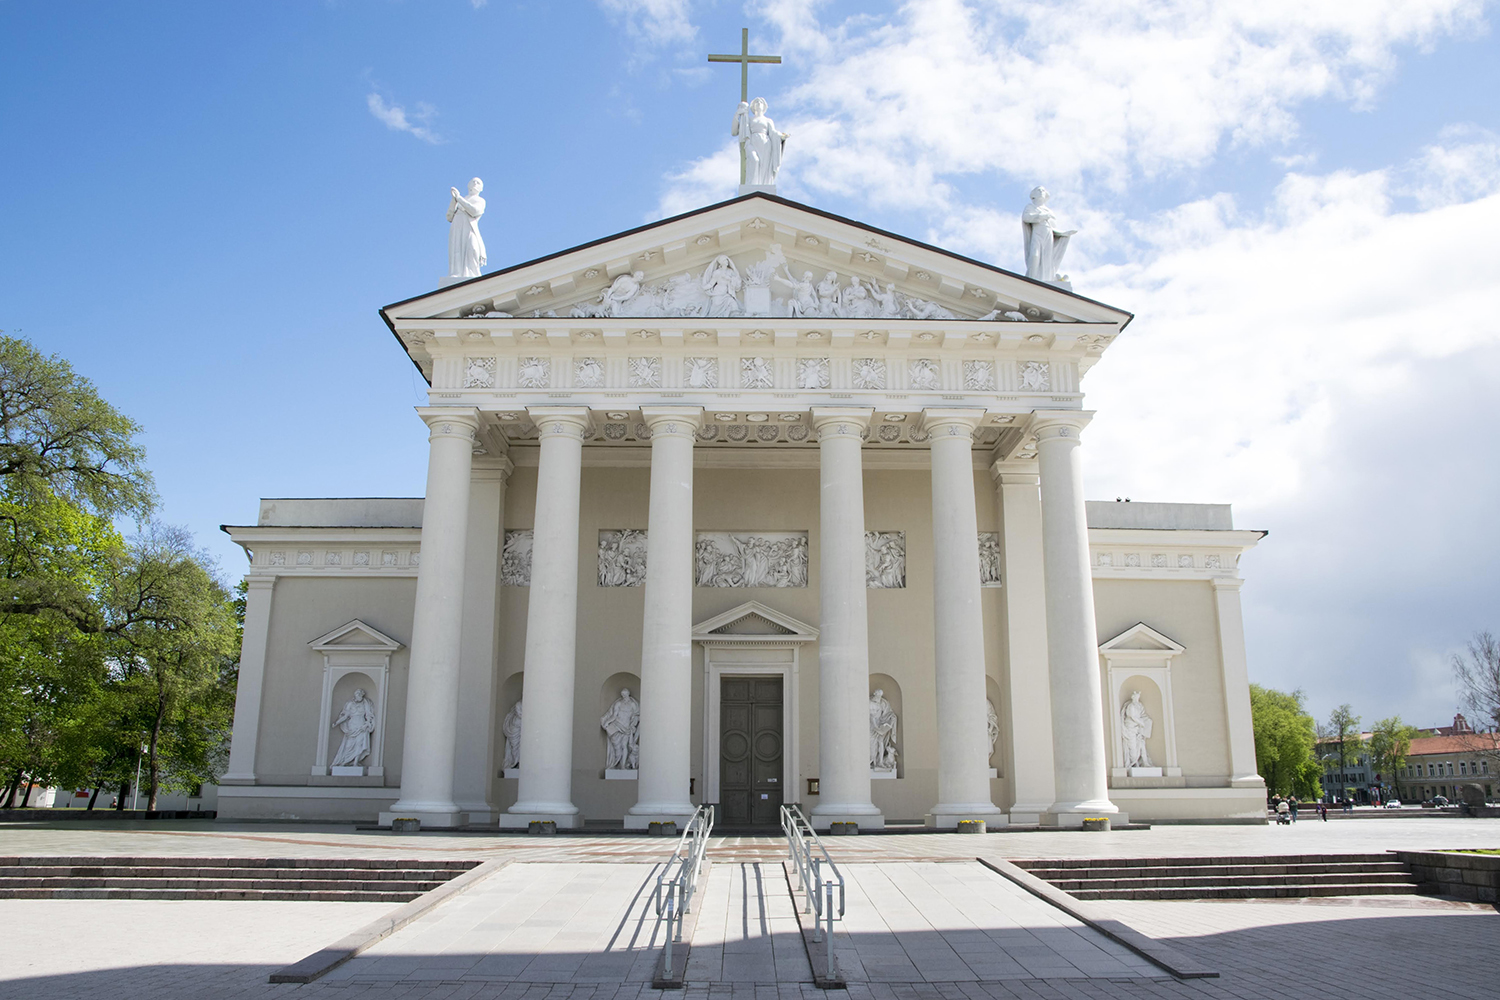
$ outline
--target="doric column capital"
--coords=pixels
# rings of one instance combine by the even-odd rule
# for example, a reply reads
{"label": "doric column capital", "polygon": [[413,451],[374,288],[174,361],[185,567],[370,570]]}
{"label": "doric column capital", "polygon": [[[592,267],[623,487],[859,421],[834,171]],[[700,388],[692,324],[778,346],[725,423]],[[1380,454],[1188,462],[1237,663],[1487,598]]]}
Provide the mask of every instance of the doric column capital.
{"label": "doric column capital", "polygon": [[704,413],[701,406],[681,405],[648,405],[641,407],[642,421],[650,428],[653,441],[659,437],[680,437],[692,441],[703,423]]}
{"label": "doric column capital", "polygon": [[276,576],[272,575],[251,574],[246,576],[245,581],[247,590],[252,591],[260,590],[269,591],[273,589],[277,580]]}
{"label": "doric column capital", "polygon": [[473,459],[471,477],[475,481],[493,481],[497,480],[504,483],[514,471],[514,464],[508,455],[502,455],[497,458],[486,456],[481,457],[477,456]]}
{"label": "doric column capital", "polygon": [[443,437],[454,437],[472,441],[479,426],[480,418],[479,411],[472,407],[416,407],[417,415],[429,426],[431,440]]}
{"label": "doric column capital", "polygon": [[534,406],[526,408],[528,415],[538,429],[540,440],[552,437],[563,437],[581,441],[586,438],[592,429],[591,411],[588,407],[570,406]]}
{"label": "doric column capital", "polygon": [[1213,577],[1210,581],[1216,592],[1219,591],[1239,591],[1242,587],[1244,582],[1243,579],[1236,577]]}
{"label": "doric column capital", "polygon": [[811,424],[821,440],[830,440],[843,437],[861,440],[871,421],[874,412],[872,408],[849,406],[816,406],[811,408]]}
{"label": "doric column capital", "polygon": [[925,408],[922,412],[919,425],[922,430],[926,431],[931,439],[958,437],[972,438],[974,430],[985,416],[985,410],[977,408]]}
{"label": "doric column capital", "polygon": [[1031,430],[1040,442],[1071,438],[1077,440],[1094,415],[1093,411],[1073,410],[1037,410],[1032,413]]}

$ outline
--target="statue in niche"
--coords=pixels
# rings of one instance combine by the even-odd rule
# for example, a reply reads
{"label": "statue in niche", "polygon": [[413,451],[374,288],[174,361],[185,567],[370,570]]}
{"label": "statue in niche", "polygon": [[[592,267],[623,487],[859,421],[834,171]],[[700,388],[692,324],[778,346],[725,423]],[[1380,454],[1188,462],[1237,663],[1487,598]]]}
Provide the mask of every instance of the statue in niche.
{"label": "statue in niche", "polygon": [[821,304],[820,316],[829,317],[840,317],[844,315],[840,303],[841,288],[838,282],[838,277],[836,271],[829,271],[818,285],[816,291]]}
{"label": "statue in niche", "polygon": [[729,256],[720,254],[704,272],[701,279],[701,286],[709,299],[708,316],[725,317],[739,315],[742,311],[737,295],[744,283],[737,267]]}
{"label": "statue in niche", "polygon": [[1051,194],[1043,187],[1039,186],[1030,193],[1030,203],[1022,212],[1023,244],[1027,277],[1071,288],[1068,276],[1059,274],[1058,270],[1070,239],[1078,230],[1056,231],[1057,217],[1047,204]]}
{"label": "statue in niche", "polygon": [[485,210],[485,201],[481,195],[484,183],[476,177],[469,182],[467,196],[460,194],[457,188],[450,188],[450,204],[446,216],[450,224],[449,255],[449,276],[455,278],[470,278],[479,276],[487,259],[485,246],[477,225]]}
{"label": "statue in niche", "polygon": [[522,739],[522,701],[518,700],[505,717],[502,724],[502,732],[504,739],[504,769],[511,770],[519,768],[521,737]]}
{"label": "statue in niche", "polygon": [[1000,733],[998,717],[992,701],[986,698],[987,716],[987,721],[986,725],[989,750],[989,759],[993,759],[995,745],[998,740]]}
{"label": "statue in niche", "polygon": [[1146,741],[1152,734],[1153,722],[1140,699],[1142,694],[1138,690],[1132,692],[1130,699],[1122,708],[1121,717],[1121,732],[1126,767],[1153,767],[1146,745]]}
{"label": "statue in niche", "polygon": [[813,273],[806,270],[800,280],[795,277],[787,266],[783,265],[784,276],[776,275],[773,280],[788,287],[791,294],[787,301],[788,315],[792,317],[819,316],[819,299],[813,280]]}
{"label": "statue in niche", "polygon": [[784,145],[789,134],[776,130],[773,120],[766,116],[768,105],[764,98],[758,97],[748,103],[740,102],[735,113],[731,134],[739,138],[742,147],[745,176],[743,183],[747,185],[774,187],[781,164]]}
{"label": "statue in niche", "polygon": [[634,770],[638,769],[639,747],[639,703],[631,697],[629,689],[622,688],[619,696],[599,721],[607,736],[606,770]]}
{"label": "statue in niche", "polygon": [[869,704],[870,726],[870,766],[872,770],[893,771],[897,765],[897,752],[895,741],[898,718],[888,701],[884,698],[882,689],[874,689]]}
{"label": "statue in niche", "polygon": [[375,728],[375,713],[373,704],[367,697],[364,689],[356,689],[351,700],[346,703],[333,725],[341,730],[343,738],[332,762],[333,767],[359,767],[369,755],[372,735]]}

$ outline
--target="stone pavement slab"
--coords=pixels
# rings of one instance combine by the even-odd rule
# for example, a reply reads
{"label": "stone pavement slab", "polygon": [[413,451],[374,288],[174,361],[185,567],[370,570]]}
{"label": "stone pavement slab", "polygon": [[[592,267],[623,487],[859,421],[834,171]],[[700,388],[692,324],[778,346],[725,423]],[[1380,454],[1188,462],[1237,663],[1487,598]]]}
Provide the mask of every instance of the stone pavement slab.
{"label": "stone pavement slab", "polygon": [[700,909],[685,979],[689,984],[778,983],[805,983],[813,981],[786,877],[779,863],[714,864],[695,904]]}

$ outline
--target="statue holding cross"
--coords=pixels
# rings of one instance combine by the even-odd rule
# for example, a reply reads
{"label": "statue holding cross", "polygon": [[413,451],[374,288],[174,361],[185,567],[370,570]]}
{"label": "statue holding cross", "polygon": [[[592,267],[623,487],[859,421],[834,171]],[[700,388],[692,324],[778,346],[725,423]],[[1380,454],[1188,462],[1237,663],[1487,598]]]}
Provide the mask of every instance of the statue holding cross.
{"label": "statue holding cross", "polygon": [[767,104],[764,98],[758,97],[752,101],[748,99],[748,69],[750,62],[780,64],[781,56],[753,55],[748,52],[748,28],[742,30],[742,51],[738,54],[709,54],[709,62],[735,62],[741,65],[741,98],[730,133],[739,139],[741,194],[750,189],[774,189],[777,173],[780,169],[783,148],[788,135],[775,129],[774,122],[766,115]]}

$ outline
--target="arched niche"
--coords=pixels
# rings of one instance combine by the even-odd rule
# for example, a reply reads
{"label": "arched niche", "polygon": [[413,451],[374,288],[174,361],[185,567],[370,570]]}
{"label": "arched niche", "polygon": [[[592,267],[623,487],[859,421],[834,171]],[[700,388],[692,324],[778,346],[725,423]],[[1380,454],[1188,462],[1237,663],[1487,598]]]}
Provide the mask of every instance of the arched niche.
{"label": "arched niche", "polygon": [[639,702],[641,695],[639,675],[629,672],[618,672],[611,675],[601,684],[595,724],[598,742],[598,753],[597,764],[601,775],[607,780],[634,780],[638,773],[634,770],[605,770],[604,766],[608,758],[608,736],[597,720],[603,717],[618,698],[622,689],[629,689],[632,698]]}
{"label": "arched niche", "polygon": [[[388,679],[390,656],[404,645],[357,619],[307,643],[311,648],[322,656],[324,663],[316,759],[311,769],[312,776],[347,779],[383,777],[383,746],[386,728]],[[357,767],[330,768],[329,761],[336,753],[343,735],[333,738],[333,724],[356,689],[361,687],[374,707],[375,727],[370,736],[370,750],[363,763]]]}
{"label": "arched niche", "polygon": [[872,699],[875,690],[881,690],[885,699],[897,716],[897,724],[894,739],[897,755],[897,766],[894,772],[871,769],[871,779],[897,779],[905,777],[906,763],[904,738],[907,722],[900,684],[890,675],[882,673],[871,673],[869,677],[869,687]]}
{"label": "arched niche", "polygon": [[[1111,744],[1112,778],[1181,776],[1175,737],[1175,718],[1171,680],[1171,660],[1185,651],[1185,647],[1143,623],[1138,623],[1099,646],[1106,665]],[[1146,740],[1147,752],[1152,757],[1153,768],[1131,772],[1126,769],[1122,730],[1122,710],[1134,690],[1141,690],[1141,700],[1153,722],[1152,735]]]}
{"label": "arched niche", "polygon": [[523,697],[524,671],[517,671],[506,678],[500,686],[499,717],[502,729],[497,733],[496,745],[499,773],[502,778],[519,778],[519,768],[507,769],[503,767],[505,759],[505,738],[503,730],[503,722],[517,703],[521,702]]}
{"label": "arched niche", "polygon": [[991,778],[1003,777],[1002,765],[1004,753],[1003,726],[1001,713],[1003,704],[1000,687],[994,679],[986,675],[986,695],[989,705],[995,713],[997,725],[1001,727],[1001,733],[996,739],[988,758],[989,773]]}

